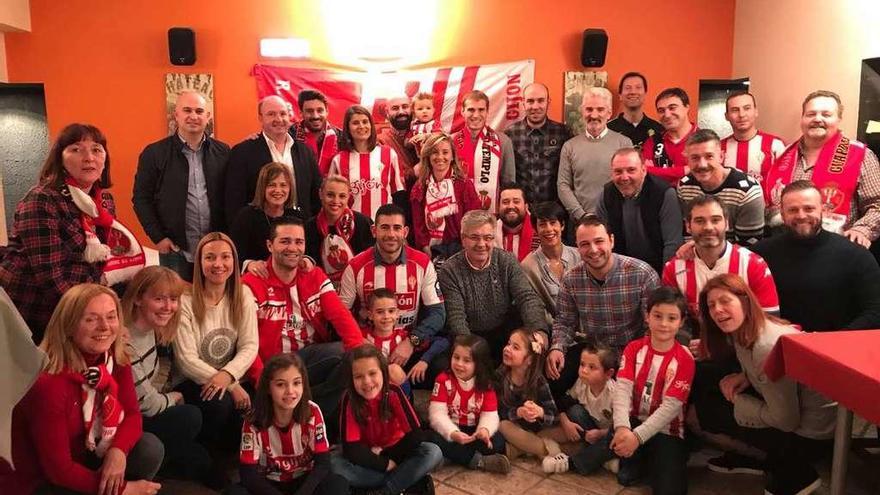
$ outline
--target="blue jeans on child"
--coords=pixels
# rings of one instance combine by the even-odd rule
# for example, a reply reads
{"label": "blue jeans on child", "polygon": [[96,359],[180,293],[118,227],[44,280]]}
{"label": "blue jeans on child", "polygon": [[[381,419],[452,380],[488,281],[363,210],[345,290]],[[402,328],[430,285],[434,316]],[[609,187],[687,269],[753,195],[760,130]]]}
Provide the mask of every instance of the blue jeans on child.
{"label": "blue jeans on child", "polygon": [[[478,440],[465,444],[460,444],[453,441],[447,441],[438,432],[430,431],[428,438],[429,440],[439,446],[445,458],[459,465],[470,467],[473,459],[476,453],[483,455],[490,455],[498,453],[504,453],[506,444],[504,438],[498,431],[491,436],[492,448],[490,448],[483,442]],[[477,430],[475,425],[470,427],[460,427],[460,431],[469,435],[473,434]]]}
{"label": "blue jeans on child", "polygon": [[[597,470],[607,461],[615,457],[614,453],[610,449],[610,443],[614,433],[613,428],[609,428],[608,433],[601,439],[595,443],[591,444],[587,444],[579,451],[570,458],[570,464],[572,468],[580,474],[585,475],[591,474]],[[590,415],[582,405],[577,404],[570,407],[566,412],[569,419],[583,428],[584,432],[599,428],[595,420]]]}
{"label": "blue jeans on child", "polygon": [[413,454],[391,471],[387,472],[376,471],[353,463],[340,452],[333,454],[331,458],[332,472],[340,475],[347,479],[351,487],[358,488],[380,488],[390,493],[400,493],[413,485],[438,466],[444,457],[438,445],[428,442],[422,442]]}

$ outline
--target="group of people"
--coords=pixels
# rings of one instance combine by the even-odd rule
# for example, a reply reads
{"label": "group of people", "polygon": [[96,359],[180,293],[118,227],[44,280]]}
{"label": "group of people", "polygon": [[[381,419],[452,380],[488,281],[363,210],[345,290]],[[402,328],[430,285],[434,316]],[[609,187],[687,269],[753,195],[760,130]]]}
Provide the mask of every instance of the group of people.
{"label": "group of people", "polygon": [[[803,100],[802,137],[788,145],[757,129],[755,96],[736,92],[727,99],[726,115],[735,132],[725,139],[690,122],[688,94],[678,88],[664,89],[655,100],[659,123],[643,114],[647,79],[630,72],[619,81],[620,115],[612,121],[612,95],[606,88],[587,89],[581,105],[585,131],[577,136],[547,116],[549,92],[540,82],[523,88],[525,118],[502,132],[488,126],[489,97],[477,90],[462,98],[463,129],[451,135],[439,127],[433,94],[389,98],[385,111],[389,126],[379,129],[368,110],[355,104],[346,111],[341,130],[328,123],[327,98],[313,89],[299,93],[297,123],[290,105],[278,96],[263,97],[256,108],[261,130],[231,148],[205,133],[210,116],[202,95],[184,91],[174,105],[177,133],[147,146],[140,155],[132,199],[138,220],[160,254],[160,266],[145,267],[143,248],[115,215],[106,137],[94,126],[74,123],[61,131],[35,185],[17,206],[11,238],[0,259],[0,282],[48,358],[38,379],[13,413],[13,469],[0,469],[0,484],[16,493],[157,494],[155,476],[194,479],[229,493],[434,493],[430,472],[445,459],[469,468],[507,474],[518,455],[537,456],[545,473],[613,471],[622,485],[649,483],[655,494],[686,494],[690,434],[719,443],[726,452],[708,465],[721,473],[767,473],[768,494],[806,494],[820,486],[812,463],[830,451],[834,410],[826,398],[785,378],[771,383],[762,366],[778,338],[790,332],[880,328],[880,268],[868,249],[880,234],[880,165],[872,151],[838,131],[843,106],[835,93],[819,90]],[[223,455],[237,452],[240,482],[231,485]],[[431,390],[427,412],[413,409],[413,388]]]}

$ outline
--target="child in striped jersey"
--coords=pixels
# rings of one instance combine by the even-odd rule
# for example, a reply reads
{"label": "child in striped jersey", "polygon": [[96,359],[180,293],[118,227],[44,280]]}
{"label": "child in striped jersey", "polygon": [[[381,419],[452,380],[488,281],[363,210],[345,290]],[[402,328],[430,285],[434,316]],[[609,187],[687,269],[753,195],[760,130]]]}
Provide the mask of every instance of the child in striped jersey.
{"label": "child in striped jersey", "polygon": [[497,391],[499,402],[500,430],[507,444],[507,456],[511,460],[521,453],[526,453],[541,458],[544,471],[548,473],[561,473],[568,470],[568,456],[562,453],[558,443],[548,435],[556,419],[557,409],[548,384],[543,375],[543,341],[534,330],[519,328],[512,332],[502,354],[502,364],[499,369],[500,381]]}
{"label": "child in striped jersey", "polygon": [[430,472],[442,462],[443,456],[439,446],[423,441],[419,421],[412,406],[400,388],[390,383],[386,359],[373,345],[365,344],[350,350],[344,361],[342,375],[348,384],[340,406],[340,435],[342,442],[342,453],[332,457],[333,471],[345,477],[353,487],[371,489],[380,494],[416,493],[434,494],[434,487]]}
{"label": "child in striped jersey", "polygon": [[618,481],[621,485],[630,486],[644,478],[650,481],[652,492],[657,495],[682,494],[687,492],[687,448],[684,441],[684,426],[685,410],[695,370],[695,362],[688,349],[676,341],[675,337],[681,327],[687,306],[684,296],[675,288],[659,287],[650,294],[647,301],[647,315],[648,335],[630,342],[624,351],[612,401],[614,436],[609,447],[620,459]]}
{"label": "child in striped jersey", "polygon": [[319,493],[349,493],[348,480],[331,472],[329,446],[321,409],[312,400],[306,370],[300,357],[292,353],[282,353],[274,356],[266,363],[259,380],[252,411],[243,425],[240,453],[240,467],[241,485],[228,490],[226,494],[279,495],[286,493],[306,494]]}
{"label": "child in striped jersey", "polygon": [[491,472],[506,473],[510,471],[510,463],[507,457],[500,452],[505,452],[505,441],[498,431],[499,421],[497,399],[493,386],[494,373],[492,369],[491,353],[487,342],[478,335],[459,335],[454,342],[449,371],[440,374],[435,383],[429,407],[432,441],[440,447],[445,457],[460,465]]}
{"label": "child in striped jersey", "polygon": [[[373,291],[367,301],[367,317],[371,325],[361,328],[366,341],[374,345],[387,359],[396,348],[398,344],[409,336],[404,328],[396,328],[399,312],[395,293],[388,288],[380,288]],[[406,373],[400,365],[391,363],[388,366],[390,382],[401,387],[408,391],[408,382],[405,387]]]}

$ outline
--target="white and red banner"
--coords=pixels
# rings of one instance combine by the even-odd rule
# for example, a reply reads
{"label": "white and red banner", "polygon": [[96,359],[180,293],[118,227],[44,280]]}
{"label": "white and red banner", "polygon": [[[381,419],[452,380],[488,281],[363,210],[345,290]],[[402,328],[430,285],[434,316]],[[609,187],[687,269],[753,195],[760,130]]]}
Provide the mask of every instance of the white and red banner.
{"label": "white and red banner", "polygon": [[346,110],[352,104],[359,104],[371,109],[374,123],[385,122],[384,109],[386,98],[404,94],[410,97],[421,91],[434,94],[435,118],[447,132],[455,132],[464,125],[461,109],[463,96],[473,90],[483,91],[490,99],[488,124],[494,129],[501,130],[524,117],[521,105],[523,88],[534,81],[534,60],[524,60],[510,63],[423,69],[411,71],[383,72],[350,72],[270,66],[255,64],[251,72],[256,80],[259,99],[275,93],[293,104],[294,112],[298,114],[297,95],[302,89],[315,89],[326,95],[329,101],[329,121],[340,127]]}

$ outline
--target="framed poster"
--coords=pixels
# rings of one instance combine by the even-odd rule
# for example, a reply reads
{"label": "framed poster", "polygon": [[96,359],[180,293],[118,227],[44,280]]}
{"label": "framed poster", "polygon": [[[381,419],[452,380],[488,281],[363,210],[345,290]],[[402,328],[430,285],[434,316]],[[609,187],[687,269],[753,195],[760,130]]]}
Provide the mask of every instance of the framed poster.
{"label": "framed poster", "polygon": [[593,87],[607,87],[608,74],[604,71],[593,71],[575,72],[565,72],[564,85],[564,106],[563,110],[564,122],[575,135],[584,132],[585,127],[582,121],[581,106],[583,94],[586,88]]}
{"label": "framed poster", "polygon": [[166,121],[168,129],[168,136],[177,132],[176,123],[173,115],[175,102],[178,95],[184,91],[196,91],[206,98],[207,105],[207,110],[211,116],[206,129],[206,134],[211,137],[214,131],[215,121],[213,87],[213,74],[200,74],[166,73],[165,78],[166,102]]}

